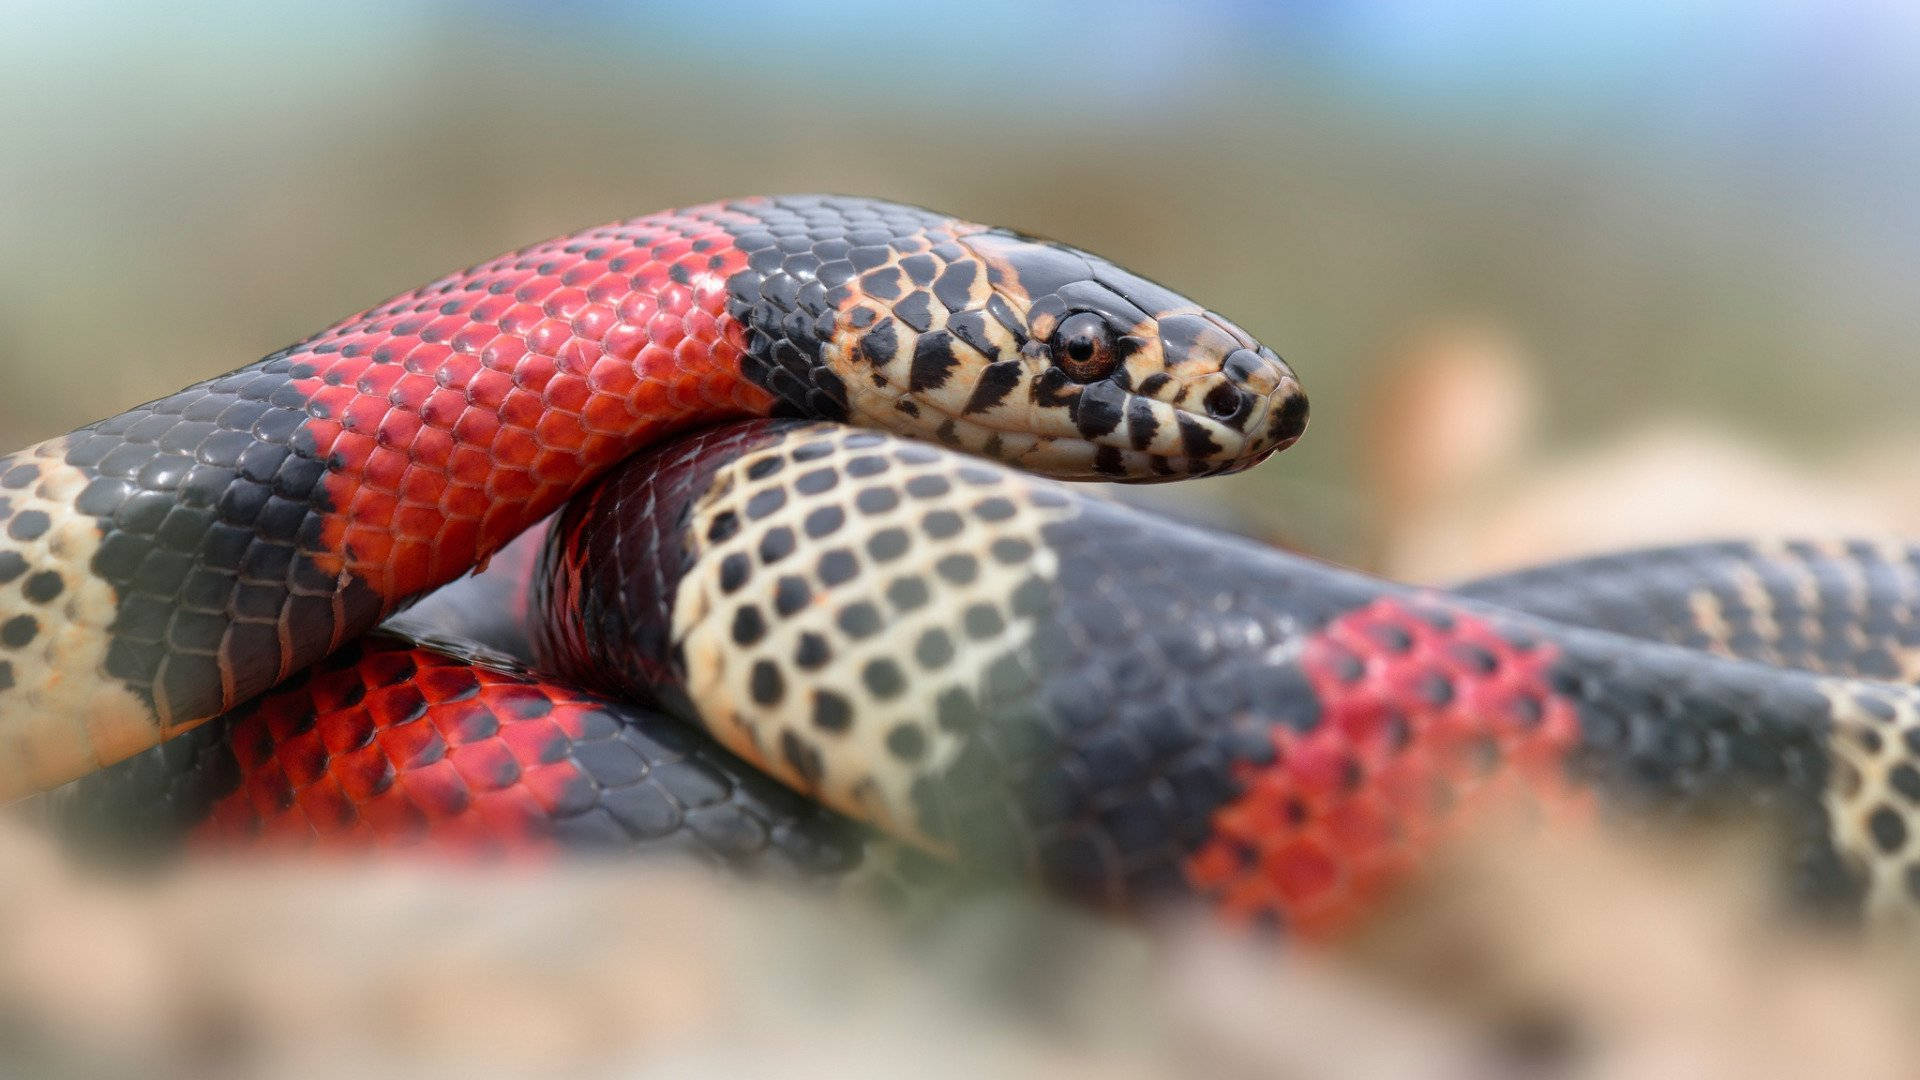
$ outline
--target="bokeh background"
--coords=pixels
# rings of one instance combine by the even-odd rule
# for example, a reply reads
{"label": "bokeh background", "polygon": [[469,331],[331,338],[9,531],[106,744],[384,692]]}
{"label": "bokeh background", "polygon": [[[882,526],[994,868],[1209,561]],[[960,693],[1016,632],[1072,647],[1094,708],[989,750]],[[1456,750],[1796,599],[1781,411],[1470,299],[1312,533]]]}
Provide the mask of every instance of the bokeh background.
{"label": "bokeh background", "polygon": [[0,442],[38,439],[252,359],[376,300],[502,250],[598,221],[728,195],[799,190],[859,192],[921,203],[1089,246],[1229,313],[1297,364],[1313,396],[1314,425],[1302,445],[1255,475],[1150,496],[1229,525],[1405,576],[1435,578],[1577,548],[1720,531],[1920,528],[1899,472],[1920,407],[1920,199],[1920,12],[1901,1],[1530,4],[1522,0],[973,2],[576,3],[90,4],[8,3],[0,54]]}
{"label": "bokeh background", "polygon": [[[587,224],[730,195],[826,189],[901,199],[1091,247],[1226,312],[1292,360],[1312,392],[1315,419],[1302,445],[1247,475],[1125,495],[1408,579],[1438,580],[1582,550],[1724,533],[1920,532],[1920,303],[1920,10],[1901,0],[1683,0],[1541,4],[1520,0],[1180,0],[758,3],[470,2],[115,4],[0,1],[0,446],[19,446],[236,366],[450,269]],[[1203,926],[1164,936],[1058,911],[974,909],[903,948],[882,922],[644,867],[546,868],[533,878],[446,876],[414,864],[373,879],[337,865],[194,871],[131,884],[69,867],[39,837],[0,827],[0,1071],[23,1075],[333,1075],[349,1061],[385,1076],[584,1070],[634,1076],[1607,1076],[1916,1075],[1918,997],[1870,951],[1779,931],[1763,887],[1694,848],[1576,853],[1499,843],[1418,919],[1338,959],[1267,952]]]}

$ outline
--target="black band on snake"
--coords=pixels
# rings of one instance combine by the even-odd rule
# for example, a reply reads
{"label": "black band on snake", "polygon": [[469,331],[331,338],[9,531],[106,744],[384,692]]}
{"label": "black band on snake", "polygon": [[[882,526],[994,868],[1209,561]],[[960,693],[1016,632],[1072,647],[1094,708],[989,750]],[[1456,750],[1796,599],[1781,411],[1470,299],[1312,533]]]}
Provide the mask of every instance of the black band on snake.
{"label": "black band on snake", "polygon": [[[1908,802],[1888,803],[1920,713],[1908,687],[1768,666],[1555,622],[1451,595],[1409,589],[1157,517],[935,447],[832,425],[775,420],[700,432],[638,457],[566,509],[548,539],[532,620],[539,666],[568,682],[624,697],[645,686],[666,715],[626,711],[621,720],[649,733],[691,718],[733,753],[705,751],[759,784],[756,771],[937,855],[993,871],[1034,876],[1082,900],[1130,908],[1199,896],[1229,914],[1323,934],[1364,915],[1441,841],[1495,811],[1526,807],[1564,828],[1596,820],[1755,817],[1782,829],[1784,878],[1795,895],[1823,906],[1897,908],[1908,902],[1903,845],[1888,847],[1886,813],[1906,830]],[[314,829],[260,793],[281,783],[283,716],[242,716],[220,749],[160,774],[164,791],[192,790],[213,832]],[[588,830],[558,819],[548,835],[624,850],[646,840],[645,830]],[[857,865],[860,841],[847,841],[824,870],[831,877]],[[614,804],[593,804],[595,822],[632,816]],[[311,692],[296,687],[291,714],[304,715]]]}
{"label": "black band on snake", "polygon": [[[33,620],[1,706],[19,787],[50,782],[238,705],[217,724],[85,783],[70,802],[196,822],[201,837],[259,834],[340,842],[690,850],[723,861],[836,878],[869,858],[870,838],[820,805],[869,823],[936,857],[1036,878],[1102,906],[1133,907],[1198,896],[1232,917],[1323,933],[1362,915],[1447,835],[1519,803],[1555,822],[1735,814],[1778,822],[1793,891],[1810,899],[1891,910],[1909,901],[1909,737],[1920,711],[1892,668],[1757,664],[1632,621],[1594,630],[1495,605],[1497,584],[1453,595],[1413,590],[1149,516],[955,450],[1073,477],[1161,478],[1242,468],[1299,435],[1305,412],[1290,371],[1229,322],[1084,253],[862,199],[737,202],[637,220],[513,254],[377,308],[259,365],[18,455],[2,470],[16,560],[5,602]],[[566,506],[547,539],[526,625],[537,676],[386,638],[309,666],[409,599],[486,556],[636,448],[642,452]],[[709,429],[659,444],[672,431],[750,414],[794,417]],[[846,420],[932,438],[955,449],[819,422]],[[1758,552],[1727,562],[1771,573]]]}

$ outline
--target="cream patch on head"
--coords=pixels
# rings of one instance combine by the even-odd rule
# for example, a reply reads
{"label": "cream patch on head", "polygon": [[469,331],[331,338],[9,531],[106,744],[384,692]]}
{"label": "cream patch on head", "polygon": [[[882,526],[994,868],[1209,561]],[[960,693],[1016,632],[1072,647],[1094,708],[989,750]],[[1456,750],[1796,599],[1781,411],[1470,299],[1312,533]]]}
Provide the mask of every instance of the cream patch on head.
{"label": "cream patch on head", "polygon": [[145,703],[105,669],[110,629],[118,612],[114,589],[90,570],[102,538],[95,520],[75,511],[76,500],[91,478],[64,462],[66,440],[61,438],[0,458],[0,798],[13,797],[56,785],[159,743],[163,728]]}
{"label": "cream patch on head", "polygon": [[[1057,313],[1035,314],[1018,272],[999,242],[1034,249],[1034,242],[975,231],[899,240],[885,262],[867,268],[849,285],[854,295],[823,348],[823,361],[842,379],[853,423],[908,434],[1053,477],[1148,479],[1211,472],[1239,463],[1240,450],[1266,429],[1271,394],[1283,387],[1276,373],[1258,368],[1241,373],[1256,406],[1235,427],[1206,416],[1204,401],[1215,390],[1239,395],[1220,366],[1222,355],[1244,343],[1223,331],[1187,359],[1170,363],[1163,350],[1158,316],[1149,316],[1120,331],[1132,348],[1124,364],[1127,388],[1100,377],[1083,384],[1067,379],[1045,344],[1058,324]],[[1161,314],[1199,322],[1211,318],[1196,306],[1183,306]]]}
{"label": "cream patch on head", "polygon": [[751,452],[728,464],[692,511],[686,535],[694,556],[676,589],[672,636],[685,667],[685,689],[708,729],[726,746],[803,792],[915,842],[937,847],[917,820],[914,785],[952,763],[976,726],[996,663],[1024,650],[1050,600],[1058,559],[1041,537],[1044,525],[1073,513],[1065,496],[1007,471],[902,440],[831,426],[794,430],[775,446]]}
{"label": "cream patch on head", "polygon": [[[1071,437],[1076,433],[1063,415],[1047,414],[1037,427],[1028,386],[1036,366],[1019,353],[1021,341],[1005,320],[1017,322],[1025,301],[995,301],[988,264],[941,236],[932,243],[897,240],[886,262],[864,271],[855,284],[858,296],[833,338],[824,343],[826,363],[843,378],[853,420],[979,452],[996,433],[1002,453],[1021,454],[1046,437]],[[1005,383],[1006,393],[993,393],[995,382]],[[990,377],[985,369],[1000,365]]]}
{"label": "cream patch on head", "polygon": [[1822,687],[1831,705],[1832,729],[1829,739],[1830,770],[1825,796],[1834,846],[1845,862],[1866,880],[1863,909],[1875,917],[1910,917],[1920,905],[1920,689],[1862,684],[1835,680]]}

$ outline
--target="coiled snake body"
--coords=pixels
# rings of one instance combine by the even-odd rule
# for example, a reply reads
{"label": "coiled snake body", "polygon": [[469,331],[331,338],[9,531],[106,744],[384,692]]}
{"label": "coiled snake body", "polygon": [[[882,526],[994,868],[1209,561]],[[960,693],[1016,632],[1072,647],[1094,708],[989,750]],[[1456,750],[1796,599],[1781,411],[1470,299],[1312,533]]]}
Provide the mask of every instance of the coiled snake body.
{"label": "coiled snake body", "polygon": [[[385,305],[255,366],[18,455],[0,473],[20,563],[0,604],[34,619],[0,703],[13,790],[46,785],[125,756],[226,708],[230,716],[82,784],[78,806],[195,822],[201,834],[693,850],[723,860],[836,877],[862,861],[868,841],[822,804],[947,858],[1037,875],[1069,893],[1117,906],[1199,894],[1229,914],[1324,931],[1360,915],[1449,831],[1515,799],[1569,817],[1596,807],[1672,816],[1757,809],[1781,821],[1799,894],[1891,908],[1906,897],[1904,734],[1920,720],[1913,693],[1878,670],[1799,670],[1541,618],[1472,597],[1414,591],[1156,518],[942,447],[818,421],[854,420],[1059,476],[1152,479],[1242,468],[1299,436],[1306,412],[1291,371],[1229,322],[1088,254],[865,199],[751,200],[636,220],[512,255]],[[462,572],[634,449],[643,451],[566,508],[542,543],[527,648],[541,675],[470,663],[406,639],[376,637],[311,666],[409,598]],[[657,442],[669,430],[756,414],[766,418]],[[698,719],[717,747],[667,717]],[[660,712],[617,703],[639,690]]]}

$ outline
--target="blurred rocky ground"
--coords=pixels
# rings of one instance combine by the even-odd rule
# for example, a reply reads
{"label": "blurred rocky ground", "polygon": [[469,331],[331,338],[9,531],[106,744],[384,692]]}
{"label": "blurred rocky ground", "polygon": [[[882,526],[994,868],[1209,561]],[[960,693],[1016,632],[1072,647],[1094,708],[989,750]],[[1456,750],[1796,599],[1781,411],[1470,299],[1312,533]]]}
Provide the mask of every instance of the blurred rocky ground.
{"label": "blurred rocky ground", "polygon": [[1785,921],[1751,875],[1752,853],[1735,838],[1614,844],[1496,832],[1455,849],[1423,886],[1361,938],[1330,949],[1295,946],[1192,918],[1129,925],[1011,896],[974,897],[908,923],[841,901],[659,866],[581,865],[496,868],[418,863],[202,861],[131,878],[69,863],[27,828],[8,826],[0,844],[0,1073],[45,1076],[204,1077],[610,1075],[645,1077],[993,1077],[1614,1078],[1907,1077],[1920,1067],[1911,951]]}

